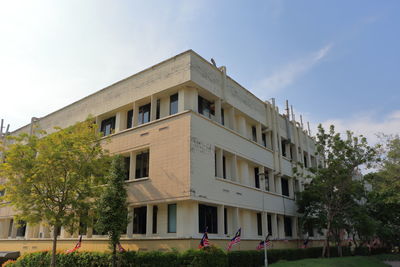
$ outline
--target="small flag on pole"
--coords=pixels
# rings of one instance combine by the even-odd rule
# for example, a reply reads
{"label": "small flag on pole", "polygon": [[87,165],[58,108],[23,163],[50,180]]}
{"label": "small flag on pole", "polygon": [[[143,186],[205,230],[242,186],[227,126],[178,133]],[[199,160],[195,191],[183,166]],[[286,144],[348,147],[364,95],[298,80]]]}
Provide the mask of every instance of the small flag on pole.
{"label": "small flag on pole", "polygon": [[303,248],[307,248],[309,242],[309,238],[308,238],[302,243],[304,244],[300,247]]}
{"label": "small flag on pole", "polygon": [[267,248],[271,246],[271,242],[268,238],[264,241],[261,241],[256,248],[258,250],[260,250],[264,248],[264,246],[265,244]]}
{"label": "small flag on pole", "polygon": [[120,253],[125,252],[126,252],[126,251],[119,242],[117,244],[118,250]]}
{"label": "small flag on pole", "polygon": [[209,247],[210,245],[208,238],[207,227],[206,227],[205,231],[198,247],[200,249],[201,249],[205,247]]}
{"label": "small flag on pole", "polygon": [[227,247],[228,252],[232,247],[234,245],[239,243],[241,239],[241,228],[239,228],[235,235],[228,244],[228,249]]}
{"label": "small flag on pole", "polygon": [[70,249],[66,251],[67,254],[75,252],[75,251],[81,247],[82,239],[82,235],[81,235],[78,242],[77,243],[73,249]]}

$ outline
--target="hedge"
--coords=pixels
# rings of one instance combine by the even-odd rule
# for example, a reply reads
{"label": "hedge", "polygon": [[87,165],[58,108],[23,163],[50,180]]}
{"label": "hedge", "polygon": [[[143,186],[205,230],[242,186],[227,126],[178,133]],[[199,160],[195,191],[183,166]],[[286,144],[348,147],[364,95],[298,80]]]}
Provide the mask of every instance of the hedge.
{"label": "hedge", "polygon": [[[170,252],[160,252],[156,251],[150,252],[138,252],[130,251],[122,253],[118,253],[118,262],[121,267],[192,267],[201,267],[205,266],[222,267],[240,267],[244,266],[255,267],[263,266],[264,260],[264,251],[233,251],[227,253],[220,249],[215,247],[211,247],[203,250],[190,250],[180,253],[176,251]],[[111,266],[111,254],[99,252],[75,252],[70,254],[60,253],[57,254],[57,266],[62,267],[106,267]],[[292,261],[307,258],[317,258],[321,256],[322,252],[322,247],[313,247],[315,248],[297,249],[276,249],[268,250],[268,262],[273,263],[282,260]],[[14,262],[10,261],[5,263],[3,266],[12,267],[46,267],[50,265],[51,252],[45,251],[43,252],[37,252],[24,255]],[[355,252],[358,255],[369,255],[369,248],[357,248]],[[349,256],[351,253],[348,247],[342,247],[343,256]],[[376,254],[387,252],[387,249],[376,249],[370,252]],[[338,255],[336,247],[331,247],[331,256],[334,257]]]}

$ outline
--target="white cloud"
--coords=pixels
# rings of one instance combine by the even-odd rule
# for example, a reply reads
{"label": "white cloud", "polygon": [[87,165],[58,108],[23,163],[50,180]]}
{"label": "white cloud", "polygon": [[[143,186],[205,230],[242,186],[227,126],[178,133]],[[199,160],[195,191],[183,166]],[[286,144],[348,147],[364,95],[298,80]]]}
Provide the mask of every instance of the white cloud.
{"label": "white cloud", "polygon": [[339,118],[329,119],[321,123],[325,128],[332,124],[335,125],[336,131],[343,133],[347,130],[350,130],[354,132],[359,135],[361,134],[365,136],[370,144],[375,144],[378,142],[377,133],[392,134],[400,134],[400,110],[396,110],[392,112],[385,115],[381,116],[373,112],[367,112],[360,114],[354,115],[347,118]]}
{"label": "white cloud", "polygon": [[299,77],[308,71],[312,68],[324,58],[326,57],[333,47],[332,43],[326,45],[318,50],[301,59],[298,59],[286,65],[282,68],[277,71],[264,79],[257,84],[256,88],[264,95],[269,95],[278,91],[290,85]]}

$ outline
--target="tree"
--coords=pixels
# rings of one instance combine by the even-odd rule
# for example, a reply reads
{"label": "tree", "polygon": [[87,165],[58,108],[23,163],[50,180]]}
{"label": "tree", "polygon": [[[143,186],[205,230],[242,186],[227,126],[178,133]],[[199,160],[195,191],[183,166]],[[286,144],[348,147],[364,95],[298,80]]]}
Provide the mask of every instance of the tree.
{"label": "tree", "polygon": [[120,240],[121,235],[126,230],[128,222],[128,217],[127,194],[124,184],[125,173],[124,162],[121,156],[114,156],[112,161],[110,170],[107,179],[107,185],[100,199],[97,210],[97,218],[96,228],[101,232],[108,233],[110,245],[112,249],[113,267],[116,266],[116,247]]}
{"label": "tree", "polygon": [[55,132],[48,134],[44,131],[36,131],[34,135],[23,134],[10,138],[10,144],[2,148],[6,161],[0,164],[0,177],[6,178],[4,186],[6,192],[5,197],[17,212],[16,218],[34,224],[44,222],[53,229],[53,240],[51,265],[56,266],[57,229],[64,227],[72,234],[81,220],[86,220],[84,211],[91,209],[94,203],[93,198],[97,195],[98,189],[95,185],[101,183],[103,172],[107,165],[107,159],[100,143],[100,134],[90,118],[86,120],[64,129],[55,127]]}
{"label": "tree", "polygon": [[[366,139],[362,136],[355,136],[348,130],[346,139],[342,139],[340,133],[336,133],[333,125],[330,126],[329,132],[326,132],[320,124],[318,128],[316,148],[318,155],[323,158],[324,164],[315,169],[310,169],[313,173],[311,182],[305,185],[305,190],[299,193],[297,198],[298,212],[303,214],[301,221],[303,225],[312,222],[321,231],[326,229],[326,238],[322,257],[326,250],[328,258],[330,255],[330,242],[334,239],[337,243],[340,255],[341,250],[340,243],[341,235],[346,225],[347,221],[351,219],[349,215],[352,208],[357,205],[363,196],[364,188],[362,182],[357,179],[353,179],[356,175],[360,165],[371,162],[375,156],[375,150],[368,145]],[[295,169],[296,174],[300,172]]]}

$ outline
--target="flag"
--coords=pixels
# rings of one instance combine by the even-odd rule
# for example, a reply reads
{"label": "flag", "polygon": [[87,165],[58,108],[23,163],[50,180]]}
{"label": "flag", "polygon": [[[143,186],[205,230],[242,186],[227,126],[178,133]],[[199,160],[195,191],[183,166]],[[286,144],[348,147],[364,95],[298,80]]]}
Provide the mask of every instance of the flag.
{"label": "flag", "polygon": [[241,228],[239,228],[235,235],[228,244],[228,246],[227,250],[229,251],[232,247],[234,245],[240,242],[241,238]]}
{"label": "flag", "polygon": [[126,251],[119,242],[117,244],[118,250],[120,253],[125,252],[126,252]]}
{"label": "flag", "polygon": [[77,243],[73,249],[70,249],[66,251],[67,254],[70,253],[74,252],[81,247],[82,239],[82,235],[81,235],[78,242]]}
{"label": "flag", "polygon": [[206,228],[206,229],[204,233],[202,238],[198,247],[200,249],[205,247],[209,247],[210,245],[208,238],[207,227]]}
{"label": "flag", "polygon": [[261,241],[256,248],[258,250],[260,250],[264,248],[264,246],[265,244],[267,248],[271,246],[271,242],[268,238],[264,241]]}
{"label": "flag", "polygon": [[303,243],[304,244],[300,247],[303,248],[307,248],[309,241],[308,237]]}

